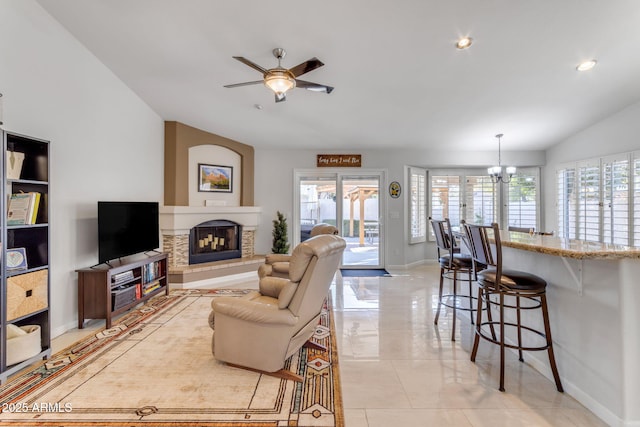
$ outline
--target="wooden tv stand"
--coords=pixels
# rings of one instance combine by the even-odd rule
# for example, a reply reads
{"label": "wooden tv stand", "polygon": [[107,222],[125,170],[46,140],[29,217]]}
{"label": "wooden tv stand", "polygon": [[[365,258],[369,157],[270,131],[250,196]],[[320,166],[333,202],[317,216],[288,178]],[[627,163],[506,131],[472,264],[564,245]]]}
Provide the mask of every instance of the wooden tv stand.
{"label": "wooden tv stand", "polygon": [[75,270],[78,274],[78,328],[83,329],[85,319],[106,319],[106,329],[112,328],[112,318],[122,313],[164,291],[168,296],[169,292],[167,269],[167,253],[161,253],[153,255],[137,255],[110,262],[110,265],[102,264],[89,268]]}

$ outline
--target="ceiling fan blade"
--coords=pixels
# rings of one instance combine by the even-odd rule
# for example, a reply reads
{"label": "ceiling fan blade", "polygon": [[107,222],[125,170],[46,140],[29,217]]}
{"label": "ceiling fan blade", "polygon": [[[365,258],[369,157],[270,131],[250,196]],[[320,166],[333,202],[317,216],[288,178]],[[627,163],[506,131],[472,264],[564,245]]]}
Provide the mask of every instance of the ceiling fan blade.
{"label": "ceiling fan blade", "polygon": [[277,103],[281,102],[286,101],[286,95],[285,93],[279,94],[276,93],[275,96],[275,102]]}
{"label": "ceiling fan blade", "polygon": [[267,70],[259,65],[243,57],[237,56],[233,56],[233,58],[237,60],[262,73],[262,74],[266,74]]}
{"label": "ceiling fan blade", "polygon": [[296,87],[305,89],[317,92],[324,92],[328,94],[333,91],[334,87],[324,85],[310,82],[296,79]]}
{"label": "ceiling fan blade", "polygon": [[300,76],[324,65],[320,60],[314,57],[309,60],[302,63],[288,70],[294,75],[292,76],[296,77]]}
{"label": "ceiling fan blade", "polygon": [[244,86],[259,84],[263,84],[265,82],[262,80],[258,81],[255,81],[239,83],[235,84],[225,85],[224,87],[228,88],[232,88]]}

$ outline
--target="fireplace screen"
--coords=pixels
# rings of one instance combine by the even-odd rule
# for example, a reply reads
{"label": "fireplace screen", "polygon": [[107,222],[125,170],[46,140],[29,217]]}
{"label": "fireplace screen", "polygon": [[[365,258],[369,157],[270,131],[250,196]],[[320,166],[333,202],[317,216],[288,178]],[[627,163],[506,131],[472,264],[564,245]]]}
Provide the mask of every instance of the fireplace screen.
{"label": "fireplace screen", "polygon": [[213,220],[198,225],[190,230],[190,253],[189,262],[192,264],[237,258],[241,258],[241,235],[242,237],[241,225],[231,221],[225,220]]}

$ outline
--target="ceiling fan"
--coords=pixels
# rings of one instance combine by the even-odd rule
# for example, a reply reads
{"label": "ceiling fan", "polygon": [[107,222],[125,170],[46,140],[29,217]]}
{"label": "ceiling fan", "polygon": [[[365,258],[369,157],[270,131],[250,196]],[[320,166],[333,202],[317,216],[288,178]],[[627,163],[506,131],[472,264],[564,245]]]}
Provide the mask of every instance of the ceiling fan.
{"label": "ceiling fan", "polygon": [[281,102],[286,100],[286,92],[296,87],[318,92],[331,93],[334,88],[330,86],[314,83],[298,79],[298,77],[324,65],[320,60],[315,57],[296,66],[289,69],[286,69],[281,66],[281,60],[286,56],[286,51],[280,47],[272,50],[274,56],[278,59],[278,66],[270,69],[266,69],[243,57],[235,56],[233,58],[262,73],[263,75],[263,80],[255,81],[226,85],[223,87],[230,88],[259,84],[263,84],[275,93],[275,102]]}

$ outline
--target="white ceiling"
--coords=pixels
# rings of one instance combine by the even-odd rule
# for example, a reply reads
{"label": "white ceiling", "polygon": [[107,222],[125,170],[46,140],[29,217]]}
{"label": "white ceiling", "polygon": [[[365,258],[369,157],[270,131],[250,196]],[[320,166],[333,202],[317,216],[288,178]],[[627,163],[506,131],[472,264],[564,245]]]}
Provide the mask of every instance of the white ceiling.
{"label": "white ceiling", "polygon": [[[495,150],[495,134],[503,132],[502,150],[542,150],[640,99],[640,0],[327,0],[320,2],[281,0],[274,2],[243,0],[37,0],[41,5],[165,120],[175,120],[261,148],[360,149],[415,148],[470,150]],[[326,65],[305,75],[301,79],[336,87],[330,95],[295,88],[286,101],[276,104],[272,92],[260,85],[228,89],[222,85],[261,79],[260,73],[231,58],[241,55],[269,69],[278,64],[270,51],[281,46],[288,52],[282,66],[289,68],[315,56]],[[457,50],[454,45],[459,36],[470,35],[475,43],[468,50]],[[579,73],[575,68],[580,61],[596,58],[599,64],[591,71]]]}

